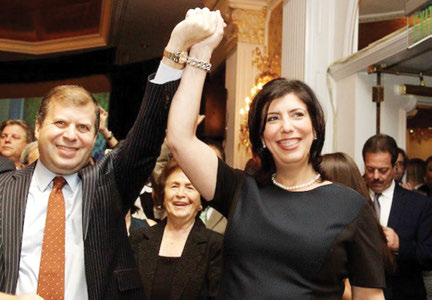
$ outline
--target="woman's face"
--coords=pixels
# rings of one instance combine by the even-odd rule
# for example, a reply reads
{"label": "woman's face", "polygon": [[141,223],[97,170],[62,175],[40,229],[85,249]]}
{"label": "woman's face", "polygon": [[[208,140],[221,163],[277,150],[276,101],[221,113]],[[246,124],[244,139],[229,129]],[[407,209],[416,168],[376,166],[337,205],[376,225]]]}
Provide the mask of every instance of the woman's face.
{"label": "woman's face", "polygon": [[290,93],[282,97],[273,100],[269,106],[268,112],[266,118],[266,123],[263,135],[263,142],[271,153],[276,165],[276,169],[282,168],[286,166],[299,166],[303,164],[308,164],[310,150],[314,137],[314,129],[305,103],[294,94]]}
{"label": "woman's face", "polygon": [[164,206],[169,218],[188,220],[194,219],[197,213],[201,208],[200,195],[181,169],[177,169],[169,175],[166,181],[164,189]]}

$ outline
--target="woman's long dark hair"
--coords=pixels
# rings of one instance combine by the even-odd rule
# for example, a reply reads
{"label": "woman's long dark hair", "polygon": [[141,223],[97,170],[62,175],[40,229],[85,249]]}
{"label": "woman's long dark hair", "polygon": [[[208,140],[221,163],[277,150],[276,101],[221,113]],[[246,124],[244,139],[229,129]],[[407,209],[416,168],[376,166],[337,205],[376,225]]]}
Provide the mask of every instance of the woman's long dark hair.
{"label": "woman's long dark hair", "polygon": [[323,146],[325,138],[325,120],[323,111],[315,94],[309,86],[302,82],[297,80],[288,80],[284,78],[280,78],[268,82],[258,94],[254,98],[251,105],[249,113],[248,123],[250,135],[250,140],[252,147],[252,152],[258,157],[261,162],[261,166],[254,175],[259,185],[264,185],[271,182],[271,176],[276,170],[274,160],[268,149],[262,147],[262,138],[266,123],[266,119],[269,107],[272,101],[285,96],[291,93],[295,95],[306,105],[308,113],[311,119],[313,128],[316,135],[316,139],[314,139],[310,149],[309,161],[317,172],[319,172],[320,156]]}
{"label": "woman's long dark hair", "polygon": [[[356,164],[352,158],[346,154],[341,152],[337,152],[323,155],[320,167],[320,172],[323,178],[323,179],[343,184],[355,190],[364,196],[367,200],[373,211],[376,212],[373,203],[370,198],[367,186]],[[381,238],[384,260],[385,270],[389,273],[394,273],[396,265],[393,254],[387,245],[387,240],[379,221],[376,217],[376,225]]]}

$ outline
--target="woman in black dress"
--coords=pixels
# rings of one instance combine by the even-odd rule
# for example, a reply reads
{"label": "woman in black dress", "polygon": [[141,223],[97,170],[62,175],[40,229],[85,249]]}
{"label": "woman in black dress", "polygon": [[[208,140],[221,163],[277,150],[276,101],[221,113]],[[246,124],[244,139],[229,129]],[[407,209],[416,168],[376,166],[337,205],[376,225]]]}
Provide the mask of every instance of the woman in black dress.
{"label": "woman in black dress", "polygon": [[[212,206],[228,217],[228,226],[225,234],[223,258],[224,266],[218,298],[223,299],[341,299],[343,291],[343,278],[349,278],[352,285],[353,299],[384,299],[382,289],[385,285],[381,241],[373,219],[373,212],[365,199],[355,191],[320,179],[319,168],[319,157],[324,141],[325,124],[322,110],[312,90],[303,82],[278,79],[268,83],[254,99],[249,114],[250,139],[253,152],[261,159],[261,168],[251,177],[242,172],[231,168],[218,159],[212,150],[195,136],[194,125],[198,115],[202,89],[206,74],[199,67],[187,65],[184,71],[180,85],[171,105],[168,125],[167,142],[174,156],[184,171],[206,200],[212,200]],[[191,47],[189,55],[203,61],[209,61],[213,50],[219,42],[223,33],[223,21],[219,15],[216,32],[208,38]]]}

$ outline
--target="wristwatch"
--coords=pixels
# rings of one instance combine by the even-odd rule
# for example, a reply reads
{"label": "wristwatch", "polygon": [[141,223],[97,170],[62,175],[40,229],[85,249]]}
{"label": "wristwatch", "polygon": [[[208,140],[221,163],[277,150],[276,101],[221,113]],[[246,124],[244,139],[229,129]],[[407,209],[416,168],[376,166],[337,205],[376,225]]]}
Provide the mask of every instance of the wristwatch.
{"label": "wristwatch", "polygon": [[184,66],[186,63],[188,58],[188,54],[186,51],[176,52],[171,52],[165,49],[164,48],[163,56],[164,56],[173,61],[176,63],[177,63]]}

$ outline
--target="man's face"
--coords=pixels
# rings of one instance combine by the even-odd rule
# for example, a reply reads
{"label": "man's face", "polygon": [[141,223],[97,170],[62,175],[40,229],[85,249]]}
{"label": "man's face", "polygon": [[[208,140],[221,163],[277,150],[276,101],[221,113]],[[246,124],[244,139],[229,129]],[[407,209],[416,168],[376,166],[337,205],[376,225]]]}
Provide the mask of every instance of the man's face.
{"label": "man's face", "polygon": [[397,182],[401,182],[403,176],[405,172],[404,162],[404,158],[402,154],[399,153],[398,156],[397,160],[395,164],[395,179]]}
{"label": "man's face", "polygon": [[431,187],[432,187],[432,160],[430,161],[429,162],[426,167],[425,180],[426,184]]}
{"label": "man's face", "polygon": [[62,103],[53,99],[49,105],[45,120],[40,124],[36,122],[35,134],[38,140],[38,144],[40,156],[39,159],[48,169],[57,174],[61,175],[72,174],[77,172],[87,164],[97,136],[95,130],[95,123],[96,119],[95,110],[95,106],[92,102],[79,106]]}
{"label": "man's face", "polygon": [[19,125],[15,124],[11,124],[6,126],[1,133],[0,140],[0,154],[11,159],[11,160],[15,162],[19,161],[22,152],[28,143],[26,139],[26,130]]}
{"label": "man's face", "polygon": [[379,152],[375,153],[367,152],[365,156],[365,177],[368,187],[376,193],[381,193],[388,188],[391,184],[394,177],[394,168],[391,163],[391,154],[388,152]]}

